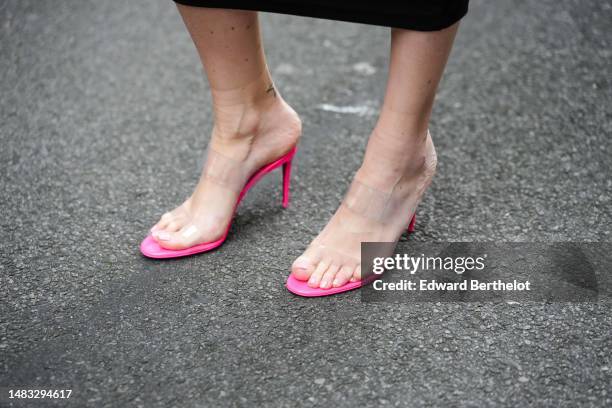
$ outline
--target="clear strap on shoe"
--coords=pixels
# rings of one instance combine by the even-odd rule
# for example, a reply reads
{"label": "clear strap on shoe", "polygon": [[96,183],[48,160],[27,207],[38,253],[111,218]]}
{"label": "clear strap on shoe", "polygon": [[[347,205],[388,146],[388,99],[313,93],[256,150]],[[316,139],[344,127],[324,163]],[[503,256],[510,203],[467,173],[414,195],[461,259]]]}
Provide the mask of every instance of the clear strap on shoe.
{"label": "clear strap on shoe", "polygon": [[203,176],[207,179],[217,184],[239,193],[243,188],[249,177],[248,170],[243,161],[236,160],[226,156],[209,147],[206,156],[207,157],[205,166],[203,170]]}
{"label": "clear strap on shoe", "polygon": [[343,201],[343,205],[356,214],[375,221],[382,222],[389,211],[389,205],[392,192],[385,192],[372,187],[354,179]]}

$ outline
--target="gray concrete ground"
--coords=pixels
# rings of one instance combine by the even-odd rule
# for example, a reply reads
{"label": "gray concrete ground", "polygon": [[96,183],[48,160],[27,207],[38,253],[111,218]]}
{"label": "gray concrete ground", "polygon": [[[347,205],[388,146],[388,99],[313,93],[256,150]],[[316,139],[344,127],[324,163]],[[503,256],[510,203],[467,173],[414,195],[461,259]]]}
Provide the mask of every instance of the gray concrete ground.
{"label": "gray concrete ground", "polygon": [[[281,210],[279,176],[270,177],[251,192],[239,211],[227,243],[214,253],[160,263],[140,257],[138,244],[155,218],[184,199],[195,183],[211,124],[210,99],[193,46],[171,1],[8,1],[0,4],[0,184],[2,236],[0,286],[0,406],[47,406],[53,402],[8,400],[8,388],[72,388],[74,395],[56,406],[153,407],[282,406],[608,406],[612,404],[611,318],[609,302],[508,305],[487,303],[366,304],[356,292],[318,300],[293,297],[283,286],[290,264],[332,214],[357,166],[384,90],[389,39],[386,28],[269,14],[261,16],[269,63],[279,89],[302,116],[305,126],[294,179],[292,207]],[[431,127],[439,152],[439,173],[420,210],[416,233],[410,239],[421,241],[609,241],[611,228],[612,5],[611,1],[495,1],[474,1],[460,31],[438,98]],[[331,113],[323,104],[355,108],[356,113]]]}

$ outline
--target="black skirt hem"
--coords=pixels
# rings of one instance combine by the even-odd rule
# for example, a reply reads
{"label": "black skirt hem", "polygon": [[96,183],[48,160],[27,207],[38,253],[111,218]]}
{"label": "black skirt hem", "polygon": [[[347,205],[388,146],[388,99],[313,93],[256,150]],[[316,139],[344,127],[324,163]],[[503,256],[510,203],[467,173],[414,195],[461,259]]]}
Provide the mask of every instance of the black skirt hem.
{"label": "black skirt hem", "polygon": [[326,19],[406,29],[418,31],[439,31],[454,24],[464,17],[468,10],[468,0],[451,0],[446,8],[440,12],[423,15],[393,11],[360,9],[352,7],[348,8],[336,6],[330,2],[315,5],[306,3],[281,1],[273,1],[219,0],[173,0],[177,3],[189,6],[246,10],[268,12]]}

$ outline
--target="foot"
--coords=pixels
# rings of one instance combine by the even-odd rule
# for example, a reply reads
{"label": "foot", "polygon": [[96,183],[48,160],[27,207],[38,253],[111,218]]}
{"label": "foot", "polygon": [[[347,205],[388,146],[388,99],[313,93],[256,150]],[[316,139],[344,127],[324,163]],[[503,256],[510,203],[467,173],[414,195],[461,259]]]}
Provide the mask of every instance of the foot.
{"label": "foot", "polygon": [[[407,228],[424,192],[432,180],[436,166],[436,152],[429,133],[414,149],[411,153],[403,156],[403,163],[390,163],[383,154],[367,154],[363,165],[356,174],[349,190],[341,205],[328,223],[303,254],[293,262],[292,273],[296,279],[307,282],[309,287],[327,289],[344,285],[361,279],[361,242],[397,242],[402,234]],[[385,147],[376,146],[376,137],[372,137],[367,150],[383,152]]]}
{"label": "foot", "polygon": [[173,210],[164,214],[151,230],[152,237],[162,248],[179,250],[203,243],[216,241],[224,236],[233,216],[235,205],[241,190],[250,176],[262,167],[274,161],[289,152],[297,143],[301,133],[301,122],[295,111],[276,93],[258,104],[246,106],[235,104],[217,107],[214,127],[203,172],[195,189],[189,198],[182,204]]}

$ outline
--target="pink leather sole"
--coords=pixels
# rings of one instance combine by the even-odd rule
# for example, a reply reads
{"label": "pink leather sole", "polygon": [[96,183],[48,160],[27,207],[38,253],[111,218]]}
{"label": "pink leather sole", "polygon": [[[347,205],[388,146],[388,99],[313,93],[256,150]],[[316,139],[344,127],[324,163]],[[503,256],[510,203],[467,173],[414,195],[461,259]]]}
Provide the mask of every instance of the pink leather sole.
{"label": "pink leather sole", "polygon": [[[371,275],[360,281],[354,282],[348,282],[344,285],[339,287],[332,287],[328,289],[314,288],[308,286],[307,281],[301,281],[297,279],[290,273],[286,283],[286,287],[290,292],[303,297],[315,297],[328,296],[357,289],[370,284],[383,275]],[[416,217],[414,214],[408,228],[408,232],[410,233],[414,231]]]}
{"label": "pink leather sole", "polygon": [[[140,250],[143,255],[150,258],[159,259],[177,258],[210,251],[220,246],[225,242],[231,226],[231,220],[222,236],[219,240],[199,244],[188,248],[178,250],[166,249],[160,246],[153,238],[150,234],[140,243]],[[275,161],[263,167],[252,176],[245,185],[238,198],[234,210],[235,212],[239,204],[248,191],[264,176],[278,167],[283,166],[283,196],[282,205],[286,208],[289,203],[289,193],[291,169],[292,160],[296,152],[295,146],[291,151]]]}
{"label": "pink leather sole", "polygon": [[162,259],[174,258],[187,256],[209,251],[210,251],[222,245],[226,238],[225,236],[218,240],[202,244],[179,250],[166,249],[162,247],[155,241],[151,235],[149,235],[140,243],[140,250],[142,254],[149,258]]}
{"label": "pink leather sole", "polygon": [[314,288],[307,285],[307,281],[301,281],[297,279],[291,273],[286,281],[286,286],[289,291],[297,295],[305,297],[315,297],[328,296],[357,289],[367,285],[371,283],[375,280],[381,276],[379,275],[371,275],[361,281],[349,282],[342,286],[338,287],[332,287],[328,289]]}

